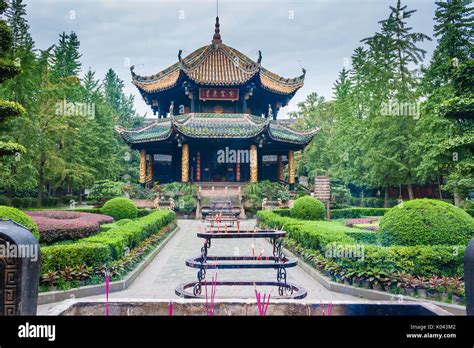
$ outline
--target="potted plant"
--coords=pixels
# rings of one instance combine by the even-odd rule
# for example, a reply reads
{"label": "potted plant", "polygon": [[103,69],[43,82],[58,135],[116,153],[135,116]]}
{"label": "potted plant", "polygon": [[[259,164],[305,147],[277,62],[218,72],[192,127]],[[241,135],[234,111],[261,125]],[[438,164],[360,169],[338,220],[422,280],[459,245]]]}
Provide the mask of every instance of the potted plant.
{"label": "potted plant", "polygon": [[451,286],[451,282],[452,282],[451,278],[447,277],[442,277],[440,282],[439,291],[441,295],[440,298],[442,302],[448,302],[449,296],[449,289]]}

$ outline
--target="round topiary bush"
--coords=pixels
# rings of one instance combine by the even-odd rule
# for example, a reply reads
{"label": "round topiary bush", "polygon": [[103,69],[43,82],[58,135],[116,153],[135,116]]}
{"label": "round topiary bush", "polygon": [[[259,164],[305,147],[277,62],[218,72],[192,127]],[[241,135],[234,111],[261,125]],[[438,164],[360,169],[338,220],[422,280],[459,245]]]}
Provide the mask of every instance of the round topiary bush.
{"label": "round topiary bush", "polygon": [[325,220],[326,210],[323,203],[317,199],[313,197],[309,196],[305,196],[299,198],[295,200],[293,205],[290,211],[291,217],[307,220]]}
{"label": "round topiary bush", "polygon": [[112,217],[117,221],[123,219],[134,219],[137,217],[138,209],[130,199],[122,197],[119,197],[108,200],[101,209],[101,212]]}
{"label": "round topiary bush", "polygon": [[453,245],[466,244],[473,237],[474,231],[474,219],[463,210],[448,203],[437,200],[425,199],[417,199],[411,201],[405,202],[389,210],[380,221],[380,229],[379,236],[381,244],[385,246],[392,245],[402,245],[406,246],[423,245]]}
{"label": "round topiary bush", "polygon": [[22,225],[31,231],[35,237],[35,238],[39,239],[39,233],[38,228],[31,218],[20,210],[15,208],[4,206],[0,206],[0,219],[6,220],[11,219],[17,223]]}
{"label": "round topiary bush", "polygon": [[10,198],[6,196],[2,195],[0,195],[0,206],[11,206],[12,203]]}

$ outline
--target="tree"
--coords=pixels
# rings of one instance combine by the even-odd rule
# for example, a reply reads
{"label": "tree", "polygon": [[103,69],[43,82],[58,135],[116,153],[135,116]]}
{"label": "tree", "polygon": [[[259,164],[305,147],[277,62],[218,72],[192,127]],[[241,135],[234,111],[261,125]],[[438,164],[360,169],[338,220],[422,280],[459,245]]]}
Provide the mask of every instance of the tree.
{"label": "tree", "polygon": [[[400,0],[395,7],[390,7],[391,12],[388,18],[380,22],[381,30],[372,37],[363,40],[369,47],[369,53],[370,69],[374,78],[372,85],[370,114],[368,120],[368,125],[366,149],[366,167],[371,169],[369,178],[373,184],[385,187],[385,201],[386,207],[388,197],[387,190],[389,186],[407,185],[410,200],[414,198],[412,183],[418,181],[415,170],[418,159],[412,155],[411,146],[414,140],[414,128],[419,115],[407,112],[406,105],[413,106],[411,110],[416,110],[418,100],[417,87],[418,83],[417,70],[412,68],[421,62],[427,52],[417,46],[418,42],[431,39],[422,33],[414,32],[412,28],[407,26],[407,21],[417,10],[407,10],[407,6],[402,6]],[[384,105],[388,105],[391,112],[384,112]]]}
{"label": "tree", "polygon": [[421,118],[417,124],[416,131],[417,142],[414,147],[414,152],[421,160],[417,168],[418,175],[426,179],[436,179],[441,187],[442,178],[447,179],[444,188],[453,193],[455,198],[455,203],[459,204],[468,191],[473,188],[472,179],[472,168],[469,160],[472,156],[472,147],[469,151],[469,140],[472,145],[472,124],[465,115],[472,114],[473,103],[472,98],[472,58],[473,8],[469,6],[471,1],[453,0],[448,2],[436,2],[435,21],[434,31],[438,41],[438,45],[435,50],[430,64],[425,73],[420,89],[427,99],[423,106]]}
{"label": "tree", "polygon": [[[18,75],[21,73],[21,68],[15,63],[8,59],[13,43],[13,36],[11,31],[6,22],[0,19],[0,83],[1,83]],[[25,111],[23,107],[18,103],[0,100],[0,125],[5,123],[10,119],[21,116]],[[0,156],[5,156],[12,155],[16,153],[23,153],[27,150],[22,146],[12,141],[0,141]],[[4,13],[7,8],[7,4],[4,0],[0,0],[0,15]]]}
{"label": "tree", "polygon": [[66,78],[72,76],[77,76],[81,69],[80,57],[83,55],[79,53],[80,43],[76,34],[72,32],[68,35],[64,32],[60,34],[58,44],[54,48],[52,60],[53,59],[52,78],[56,80],[62,78]]}

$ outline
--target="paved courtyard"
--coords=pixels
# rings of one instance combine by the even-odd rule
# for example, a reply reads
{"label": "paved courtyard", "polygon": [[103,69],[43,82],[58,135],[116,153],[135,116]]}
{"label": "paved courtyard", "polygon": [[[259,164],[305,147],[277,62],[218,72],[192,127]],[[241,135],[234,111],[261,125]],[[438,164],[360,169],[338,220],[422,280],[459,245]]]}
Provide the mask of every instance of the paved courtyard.
{"label": "paved courtyard", "polygon": [[[159,299],[179,298],[175,293],[175,287],[181,283],[196,280],[197,269],[185,266],[185,259],[200,255],[200,249],[203,243],[203,239],[197,238],[196,233],[200,229],[204,230],[205,224],[201,222],[190,220],[178,220],[180,229],[172,238],[164,248],[138,277],[128,289],[110,294],[110,298]],[[226,239],[222,240],[213,240],[208,255],[251,255],[253,242],[256,255],[264,249],[264,255],[272,255],[272,246],[267,240],[261,239],[250,240],[244,239]],[[339,300],[361,300],[355,297],[330,291],[325,288],[299,267],[287,269],[288,281],[305,288],[308,293],[307,299],[324,301]],[[262,270],[242,269],[236,270],[230,270],[218,270],[218,280],[261,280],[276,281],[276,269]],[[224,287],[218,287],[216,291],[216,297],[230,297],[234,296],[254,298],[253,287],[236,288]],[[241,223],[241,229],[249,228],[253,229],[255,225],[255,220],[248,220]],[[49,308],[56,304],[39,305],[38,314],[46,314]],[[207,277],[209,281],[216,272],[208,270]],[[272,296],[278,296],[276,287],[272,292]],[[94,296],[89,299],[101,298],[105,296]],[[271,289],[259,289],[270,293]]]}

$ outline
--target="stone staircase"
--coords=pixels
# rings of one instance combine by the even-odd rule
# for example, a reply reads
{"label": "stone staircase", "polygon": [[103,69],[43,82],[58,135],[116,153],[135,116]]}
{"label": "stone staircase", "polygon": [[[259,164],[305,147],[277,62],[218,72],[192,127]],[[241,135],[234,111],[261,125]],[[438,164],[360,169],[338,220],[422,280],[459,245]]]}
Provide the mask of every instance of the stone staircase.
{"label": "stone staircase", "polygon": [[245,218],[245,211],[243,206],[242,193],[242,184],[238,183],[218,183],[213,182],[209,183],[203,183],[199,184],[198,203],[196,211],[196,219],[200,219],[202,215],[201,213],[203,208],[210,208],[213,202],[230,202],[232,207],[240,210],[240,217],[241,219]]}

